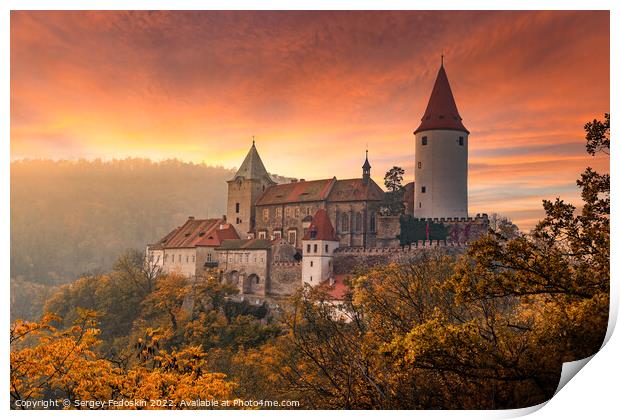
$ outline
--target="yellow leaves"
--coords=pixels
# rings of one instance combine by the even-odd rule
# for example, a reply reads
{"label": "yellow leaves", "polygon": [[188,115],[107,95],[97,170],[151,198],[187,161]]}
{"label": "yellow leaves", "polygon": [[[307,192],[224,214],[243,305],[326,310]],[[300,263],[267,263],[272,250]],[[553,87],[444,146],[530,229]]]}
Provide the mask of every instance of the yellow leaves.
{"label": "yellow leaves", "polygon": [[[40,323],[26,323],[19,321],[11,328],[16,338],[15,343],[22,341],[28,336],[36,333],[30,346],[20,348],[12,344],[10,363],[11,369],[11,397],[13,401],[19,399],[23,400],[40,398],[50,393],[72,399],[104,401],[115,399],[221,399],[230,398],[234,385],[222,374],[205,372],[206,355],[200,346],[192,346],[171,352],[162,351],[152,357],[160,363],[149,367],[140,365],[124,370],[97,356],[94,349],[98,342],[99,330],[91,327],[94,323],[92,311],[80,311],[81,316],[71,328],[58,331],[49,327],[47,323],[57,318],[50,316],[44,317]],[[159,340],[159,329],[149,329],[147,338]],[[164,406],[156,406],[152,408],[168,408]],[[145,340],[139,339],[143,345]]]}

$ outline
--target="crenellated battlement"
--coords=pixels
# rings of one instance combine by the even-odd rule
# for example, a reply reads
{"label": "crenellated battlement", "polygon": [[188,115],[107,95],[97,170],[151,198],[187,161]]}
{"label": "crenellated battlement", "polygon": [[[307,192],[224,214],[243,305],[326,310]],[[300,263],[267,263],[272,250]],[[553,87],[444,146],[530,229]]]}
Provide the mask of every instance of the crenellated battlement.
{"label": "crenellated battlement", "polygon": [[271,266],[278,267],[301,267],[302,263],[301,261],[273,261]]}
{"label": "crenellated battlement", "polygon": [[474,217],[464,217],[458,218],[460,217],[434,218],[414,218],[414,220],[419,221],[428,221],[436,223],[463,222],[475,222],[488,223],[488,214],[484,213],[479,213]]}
{"label": "crenellated battlement", "polygon": [[403,247],[375,247],[371,248],[355,247],[340,247],[334,251],[335,254],[344,255],[374,255],[404,253],[415,251],[426,248],[464,248],[469,244],[466,242],[457,242],[442,240],[421,240],[417,242]]}

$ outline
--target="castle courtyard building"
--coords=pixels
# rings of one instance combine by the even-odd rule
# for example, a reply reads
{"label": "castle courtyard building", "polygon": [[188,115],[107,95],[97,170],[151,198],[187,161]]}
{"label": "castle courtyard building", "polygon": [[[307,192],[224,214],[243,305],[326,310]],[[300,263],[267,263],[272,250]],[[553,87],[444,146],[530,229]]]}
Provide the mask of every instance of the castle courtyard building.
{"label": "castle courtyard building", "polygon": [[185,223],[173,230],[157,242],[147,246],[147,257],[151,264],[161,268],[163,273],[176,273],[192,278],[202,275],[205,271],[217,265],[217,254],[215,250],[226,239],[238,239],[238,235],[232,226],[222,218],[210,219],[196,219],[190,216]]}

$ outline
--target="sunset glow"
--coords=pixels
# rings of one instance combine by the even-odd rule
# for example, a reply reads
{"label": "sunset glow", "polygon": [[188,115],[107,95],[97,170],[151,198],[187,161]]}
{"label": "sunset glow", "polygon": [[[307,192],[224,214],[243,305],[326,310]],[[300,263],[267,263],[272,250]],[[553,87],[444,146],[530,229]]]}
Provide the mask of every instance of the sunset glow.
{"label": "sunset glow", "polygon": [[580,195],[574,181],[586,166],[607,171],[609,159],[589,157],[585,151],[583,124],[609,111],[609,12],[69,12],[11,12],[11,158],[51,158],[55,159],[145,157],[157,160],[172,158],[228,167],[240,166],[255,134],[257,147],[269,172],[306,179],[359,177],[367,145],[373,178],[381,185],[384,172],[395,165],[405,168],[405,181],[413,180],[413,131],[420,123],[440,62],[440,54],[445,53],[445,66],[463,122],[469,130],[469,214],[499,212],[512,218],[521,228],[529,228],[542,216],[541,199],[559,197],[577,203]]}

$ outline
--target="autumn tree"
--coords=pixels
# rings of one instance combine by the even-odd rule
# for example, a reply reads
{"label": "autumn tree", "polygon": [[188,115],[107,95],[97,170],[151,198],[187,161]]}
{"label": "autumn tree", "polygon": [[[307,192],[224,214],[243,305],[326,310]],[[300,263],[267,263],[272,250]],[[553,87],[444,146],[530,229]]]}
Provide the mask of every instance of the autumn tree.
{"label": "autumn tree", "polygon": [[[391,352],[425,369],[442,374],[456,375],[459,381],[470,381],[480,388],[480,404],[489,401],[492,407],[515,407],[539,403],[551,397],[557,385],[562,363],[590,356],[600,347],[606,332],[609,303],[609,175],[597,173],[588,167],[577,182],[582,191],[583,209],[577,213],[576,207],[559,199],[542,202],[546,215],[530,235],[520,235],[509,240],[495,232],[473,243],[459,264],[447,290],[455,296],[455,305],[450,311],[438,313],[433,320],[415,327],[403,338],[392,343]],[[586,125],[587,150],[592,154],[609,150],[609,126],[594,121]]]}
{"label": "autumn tree", "polygon": [[[70,399],[72,405],[64,408],[80,408],[73,405],[73,401],[144,400],[175,400],[178,404],[181,400],[206,399],[230,399],[234,385],[223,374],[209,372],[206,368],[205,354],[199,346],[189,346],[179,350],[144,351],[148,346],[136,346],[137,363],[129,367],[120,367],[96,353],[99,331],[96,327],[96,313],[89,311],[80,311],[72,327],[62,330],[56,329],[52,324],[59,318],[50,314],[45,315],[40,322],[29,322],[17,321],[11,328],[10,394],[13,408],[21,408],[14,404],[18,400],[24,401],[47,399],[59,400]],[[143,408],[171,408],[166,406],[149,405]]]}

